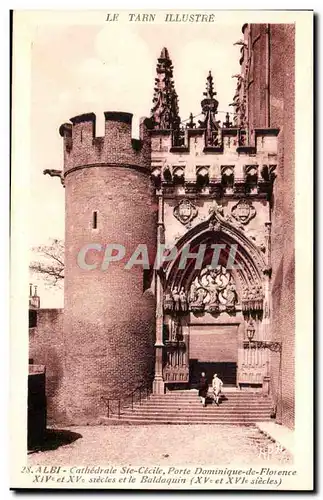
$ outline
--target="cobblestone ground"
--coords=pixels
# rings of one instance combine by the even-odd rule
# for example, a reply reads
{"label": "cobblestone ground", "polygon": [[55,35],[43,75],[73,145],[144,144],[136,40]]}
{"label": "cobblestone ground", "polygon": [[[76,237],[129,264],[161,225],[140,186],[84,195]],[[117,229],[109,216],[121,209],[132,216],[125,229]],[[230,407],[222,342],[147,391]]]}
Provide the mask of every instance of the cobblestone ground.
{"label": "cobblestone ground", "polygon": [[292,463],[292,458],[289,453],[277,444],[272,442],[267,438],[255,427],[246,427],[219,425],[154,425],[142,426],[115,426],[73,427],[62,430],[51,430],[44,451],[31,452],[28,459],[29,465],[109,465],[188,465],[192,464],[203,465],[242,465],[249,466],[256,464],[279,465]]}

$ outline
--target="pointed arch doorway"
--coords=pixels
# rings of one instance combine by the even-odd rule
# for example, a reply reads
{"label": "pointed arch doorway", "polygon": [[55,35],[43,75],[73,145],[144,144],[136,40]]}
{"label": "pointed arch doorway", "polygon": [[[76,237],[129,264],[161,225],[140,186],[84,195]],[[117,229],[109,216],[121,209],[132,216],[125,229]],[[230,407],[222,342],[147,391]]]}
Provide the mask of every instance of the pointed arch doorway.
{"label": "pointed arch doorway", "polygon": [[[177,244],[178,258],[164,267],[163,291],[163,341],[164,347],[162,372],[164,381],[169,388],[179,386],[194,387],[202,371],[205,372],[210,383],[215,372],[219,375],[227,386],[261,387],[264,379],[268,374],[268,352],[264,349],[253,349],[248,341],[249,331],[257,339],[267,338],[269,319],[263,312],[268,293],[268,279],[264,273],[265,261],[251,241],[237,228],[223,221],[208,220],[188,232]],[[198,254],[203,245],[205,248],[204,256],[199,266],[196,258],[188,258],[183,266],[180,260],[183,248],[188,246],[190,254]]]}

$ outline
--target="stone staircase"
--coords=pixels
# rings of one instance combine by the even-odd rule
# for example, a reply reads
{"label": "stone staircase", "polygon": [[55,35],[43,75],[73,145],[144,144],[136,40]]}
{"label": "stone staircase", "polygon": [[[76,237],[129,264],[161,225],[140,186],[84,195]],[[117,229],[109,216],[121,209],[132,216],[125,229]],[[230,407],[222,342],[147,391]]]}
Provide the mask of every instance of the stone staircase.
{"label": "stone staircase", "polygon": [[250,425],[260,421],[269,421],[272,407],[271,399],[258,392],[250,392],[229,388],[224,388],[223,393],[221,397],[219,406],[214,405],[210,393],[206,408],[202,406],[199,399],[197,390],[178,390],[167,393],[163,395],[150,395],[149,399],[134,403],[133,408],[129,407],[122,408],[120,414],[120,419],[116,413],[102,419],[102,424],[124,424],[137,425],[144,424],[148,425],[157,424],[217,424]]}

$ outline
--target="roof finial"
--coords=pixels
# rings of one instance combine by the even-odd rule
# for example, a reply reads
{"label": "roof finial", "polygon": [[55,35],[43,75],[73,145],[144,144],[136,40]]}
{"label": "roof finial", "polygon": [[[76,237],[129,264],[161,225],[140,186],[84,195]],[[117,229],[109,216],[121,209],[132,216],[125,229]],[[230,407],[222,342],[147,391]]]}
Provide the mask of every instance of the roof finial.
{"label": "roof finial", "polygon": [[214,96],[218,94],[214,91],[214,86],[213,77],[210,69],[207,79],[206,88],[206,92],[203,93],[203,95],[207,97],[209,99],[213,99]]}
{"label": "roof finial", "polygon": [[220,121],[216,120],[216,116],[218,107],[218,101],[213,97],[218,94],[214,90],[214,86],[213,77],[210,70],[207,77],[206,90],[203,94],[205,97],[201,102],[202,112],[205,117],[204,120],[200,120],[199,123],[200,128],[206,128],[206,146],[220,146],[221,140]]}
{"label": "roof finial", "polygon": [[187,124],[186,125],[187,128],[191,128],[191,129],[196,127],[196,125],[194,121],[194,117],[192,111],[189,116],[189,120]]}
{"label": "roof finial", "polygon": [[161,52],[160,57],[160,59],[170,59],[169,57],[169,53],[167,48],[165,47],[164,47]]}
{"label": "roof finial", "polygon": [[232,128],[232,122],[230,120],[230,116],[228,111],[226,114],[226,119],[224,123],[223,122],[223,127],[228,128]]}
{"label": "roof finial", "polygon": [[170,129],[174,131],[178,131],[180,127],[180,121],[178,103],[178,97],[175,88],[173,77],[173,68],[169,53],[166,47],[164,47],[161,52],[157,65],[156,71],[157,75],[155,79],[155,84],[153,102],[153,107],[151,111],[151,116],[153,120],[155,129]]}

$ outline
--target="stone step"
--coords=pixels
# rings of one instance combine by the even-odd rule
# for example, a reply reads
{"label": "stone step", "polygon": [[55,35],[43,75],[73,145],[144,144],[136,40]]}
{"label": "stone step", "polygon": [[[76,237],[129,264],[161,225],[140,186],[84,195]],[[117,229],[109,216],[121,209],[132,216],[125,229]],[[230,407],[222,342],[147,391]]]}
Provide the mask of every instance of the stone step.
{"label": "stone step", "polygon": [[[222,392],[221,394],[226,397],[234,399],[247,399],[245,400],[254,399],[268,399],[268,396],[260,394],[254,393],[239,393],[227,392],[229,393]],[[186,399],[194,399],[199,397],[197,392],[196,394],[174,394],[154,395],[150,395],[149,399],[181,399],[179,400]],[[207,394],[211,396],[213,394],[210,390]],[[147,398],[142,398],[145,399]]]}
{"label": "stone step", "polygon": [[[262,394],[262,390],[261,388],[244,390],[237,387],[229,386],[224,385],[223,387],[222,385],[222,391],[224,392],[237,393],[242,394],[240,393],[257,394]],[[197,393],[199,389],[197,388],[193,388],[195,389],[177,390],[168,390],[162,394],[168,395],[171,394],[193,394]],[[212,385],[209,385],[209,391],[213,390]]]}
{"label": "stone step", "polygon": [[[194,398],[198,396],[198,391],[194,391],[196,392],[181,393],[169,392],[165,394],[150,394],[151,399],[152,398],[170,398],[174,397],[179,398]],[[233,397],[245,397],[249,398],[252,397],[257,398],[268,397],[267,395],[262,393],[263,392],[256,392],[238,391],[234,392],[230,391],[222,391],[222,395],[223,394],[229,395]],[[208,391],[208,394],[212,394],[213,391]],[[142,395],[146,394],[147,393],[142,393]]]}
{"label": "stone step", "polygon": [[[148,400],[156,401],[160,400],[167,401],[195,401],[201,399],[197,394],[192,396],[165,396],[161,395],[151,396],[148,398],[142,398],[142,400]],[[270,400],[269,396],[249,396],[241,395],[241,396],[229,394],[223,394],[223,393],[219,396],[223,399],[228,400],[232,400],[253,401]],[[207,397],[211,398],[213,397],[213,393],[208,393]],[[138,400],[139,402],[139,397]]]}
{"label": "stone step", "polygon": [[253,426],[255,422],[266,421],[271,421],[270,417],[262,417],[260,418],[254,418],[250,419],[246,418],[242,419],[242,418],[229,419],[225,418],[211,419],[202,418],[197,419],[187,418],[177,419],[169,418],[158,419],[154,418],[150,419],[140,417],[136,418],[131,417],[127,418],[113,418],[101,417],[101,425],[109,425],[113,424],[122,425],[161,425],[165,424],[180,425],[189,425],[193,424],[210,425],[232,425]]}
{"label": "stone step", "polygon": [[[166,389],[166,394],[175,393],[193,393],[198,391],[198,388],[196,384],[195,386],[188,389]],[[232,384],[225,384],[222,386],[223,390],[227,390],[235,392],[239,392],[243,391],[236,385]],[[259,389],[248,388],[248,392],[259,392]],[[212,389],[212,384],[209,384],[209,389]],[[244,392],[246,392],[245,389]]]}
{"label": "stone step", "polygon": [[[178,410],[185,411],[195,411],[202,408],[201,402],[199,400],[189,401],[155,401],[149,400],[140,402],[134,403],[133,408],[129,405],[122,407],[126,410],[132,411],[153,410],[163,411],[167,410],[172,411]],[[248,412],[248,410],[253,411],[267,411],[271,409],[272,405],[271,400],[249,402],[247,403],[239,401],[225,400],[220,400],[219,406],[216,406],[212,401],[207,401],[207,407],[215,410],[228,411],[241,411]]]}
{"label": "stone step", "polygon": [[174,424],[178,425],[189,424],[205,424],[252,425],[256,422],[263,421],[271,421],[270,417],[272,405],[271,399],[261,393],[250,393],[238,391],[234,392],[230,391],[222,393],[219,406],[212,404],[212,393],[210,392],[207,399],[208,403],[206,407],[202,407],[197,390],[174,392],[161,395],[152,395],[147,399],[143,399],[140,404],[139,401],[134,402],[133,409],[130,405],[122,408],[119,420],[116,413],[111,413],[109,419],[105,418],[104,423],[131,425]]}
{"label": "stone step", "polygon": [[[157,401],[153,401],[149,400],[148,402],[144,401],[140,402],[133,402],[133,405],[140,406],[144,405],[175,406],[197,406],[201,405],[201,401],[199,399],[191,401],[180,401],[176,400],[172,401],[165,401],[161,400]],[[251,406],[264,405],[271,406],[271,400],[247,401],[232,400],[228,400],[220,399],[220,405],[229,406],[227,405],[242,406],[247,407]],[[207,398],[206,402],[209,405],[213,404],[213,398]],[[126,406],[132,406],[130,401],[129,404],[125,403]]]}
{"label": "stone step", "polygon": [[[216,415],[190,414],[192,415],[186,414],[132,414],[121,414],[119,418],[127,420],[135,419],[133,420],[141,419],[149,421],[155,420],[157,421],[172,420],[180,422],[187,421],[198,423],[205,420],[212,422],[225,421],[229,423],[232,421],[239,421],[243,422],[247,421],[249,422],[260,421],[270,419],[270,415],[267,413],[251,415],[233,414],[229,415],[221,414]],[[117,418],[116,414],[110,416],[110,418]]]}
{"label": "stone step", "polygon": [[[151,406],[143,406],[139,408],[133,407],[135,408],[124,407],[120,409],[122,413],[126,412],[127,413],[131,412],[140,413],[144,412],[149,413],[157,413],[161,414],[166,412],[169,413],[193,413],[200,412],[206,410],[201,405],[194,407],[182,407],[178,406],[170,407],[163,407],[163,408]],[[272,406],[265,406],[252,408],[248,408],[232,406],[225,406],[206,405],[206,409],[212,413],[224,413],[228,414],[232,413],[245,414],[249,414],[253,415],[256,413],[270,413]],[[117,409],[115,408],[112,412],[116,413]]]}
{"label": "stone step", "polygon": [[135,419],[140,418],[154,419],[158,420],[173,419],[180,419],[195,420],[199,421],[200,419],[213,421],[218,419],[225,420],[225,419],[230,420],[251,420],[255,418],[262,418],[267,415],[260,414],[256,415],[236,415],[234,414],[230,415],[220,414],[216,415],[212,415],[206,411],[193,415],[194,414],[189,415],[189,414],[184,415],[171,413],[162,415],[158,414],[152,414],[148,415],[144,413],[137,413],[121,414],[120,417],[131,418]]}
{"label": "stone step", "polygon": [[212,416],[217,414],[230,416],[231,415],[237,415],[241,416],[248,415],[252,416],[257,415],[266,415],[270,413],[269,409],[252,410],[252,411],[240,409],[239,410],[233,409],[225,410],[227,409],[213,408],[203,408],[192,410],[172,409],[164,409],[162,412],[157,409],[142,409],[141,411],[131,410],[132,409],[122,411],[121,414],[132,415],[130,414],[150,415],[203,415],[207,412]]}
{"label": "stone step", "polygon": [[[151,406],[185,406],[187,407],[200,406],[201,404],[200,400],[197,399],[192,401],[180,401],[176,400],[172,401],[166,401],[162,400],[154,401],[151,400],[139,402],[133,402],[134,406],[138,407],[146,405]],[[261,400],[248,402],[228,399],[229,400],[220,399],[220,406],[242,406],[247,407],[252,406],[250,407],[257,406],[271,406],[271,400]],[[212,404],[213,398],[207,398],[207,404],[210,405]],[[127,406],[131,406],[130,402]]]}
{"label": "stone step", "polygon": [[[161,394],[150,394],[154,397],[161,396],[167,396],[165,397],[172,396],[192,396],[197,395],[199,391],[197,390],[189,390],[187,391],[171,391]],[[262,391],[247,391],[236,389],[235,390],[229,389],[224,387],[223,389],[222,387],[222,392],[227,394],[234,395],[251,395],[260,396],[264,395]],[[208,392],[212,392],[214,390],[210,387],[209,386]],[[143,395],[146,392],[142,392]]]}
{"label": "stone step", "polygon": [[127,412],[144,413],[142,412],[153,413],[155,412],[160,413],[170,412],[176,413],[181,412],[191,414],[189,413],[204,412],[204,414],[206,409],[212,413],[238,413],[245,414],[264,413],[268,412],[272,407],[252,408],[242,408],[214,406],[208,405],[204,407],[200,406],[192,408],[170,407],[161,408],[157,407],[145,407],[130,409],[132,408],[124,408],[120,410],[123,412]]}
{"label": "stone step", "polygon": [[[158,413],[162,414],[167,412],[168,413],[186,413],[190,414],[206,410],[201,406],[198,407],[191,408],[171,407],[173,408],[166,407],[162,408],[156,407],[151,407],[133,408],[135,409],[127,408],[122,408],[120,412],[133,413],[133,412],[140,413],[144,412],[151,413]],[[256,408],[249,409],[249,408],[224,407],[218,406],[220,407],[211,406],[207,405],[205,408],[212,413],[221,413],[230,414],[232,413],[243,414],[270,413],[272,408],[270,406],[266,407]],[[114,409],[114,413],[116,413],[117,409]]]}
{"label": "stone step", "polygon": [[[132,404],[136,405],[144,404],[159,405],[197,405],[201,404],[200,399],[188,400],[183,401],[176,399],[172,400],[150,400],[141,402],[137,401]],[[221,404],[226,405],[230,404],[235,405],[253,406],[254,405],[270,405],[272,400],[253,400],[249,401],[229,399],[220,399]],[[213,398],[206,398],[210,405],[212,400],[213,402]],[[129,402],[128,406],[132,403]]]}
{"label": "stone step", "polygon": [[[197,403],[181,405],[177,403],[171,404],[147,404],[134,404],[134,406],[129,405],[125,405],[120,409],[124,410],[137,411],[142,411],[143,409],[163,411],[167,410],[172,411],[178,410],[189,411],[195,411],[202,408],[201,403]],[[217,409],[225,411],[243,411],[247,412],[250,408],[250,411],[264,410],[268,410],[272,408],[271,403],[263,404],[245,405],[241,404],[225,403],[220,403],[218,407],[215,404],[207,403],[207,408],[213,409]],[[117,410],[117,406],[111,407],[109,408],[113,411]]]}

